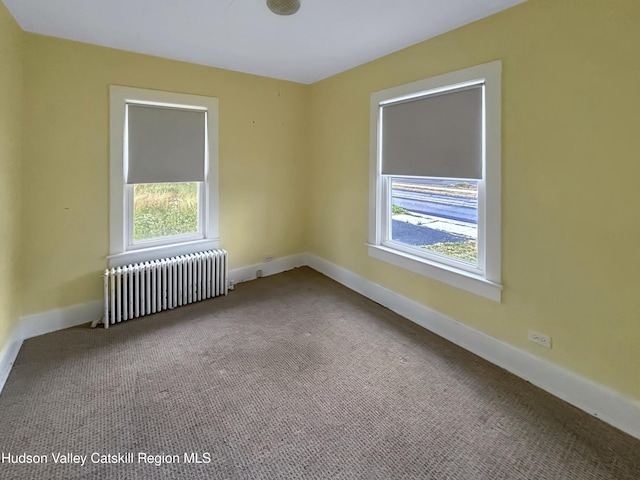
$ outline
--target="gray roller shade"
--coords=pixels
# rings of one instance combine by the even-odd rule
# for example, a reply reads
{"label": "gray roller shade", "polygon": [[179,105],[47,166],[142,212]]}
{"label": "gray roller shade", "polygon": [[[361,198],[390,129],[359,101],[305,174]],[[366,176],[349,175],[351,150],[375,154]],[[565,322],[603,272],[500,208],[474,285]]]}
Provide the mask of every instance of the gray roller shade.
{"label": "gray roller shade", "polygon": [[127,108],[128,136],[128,160],[127,183],[199,182],[204,181],[205,149],[205,111],[129,104]]}
{"label": "gray roller shade", "polygon": [[382,106],[382,173],[387,175],[406,176],[422,176],[478,179],[482,179],[482,93],[483,85],[475,85],[470,87],[403,101]]}

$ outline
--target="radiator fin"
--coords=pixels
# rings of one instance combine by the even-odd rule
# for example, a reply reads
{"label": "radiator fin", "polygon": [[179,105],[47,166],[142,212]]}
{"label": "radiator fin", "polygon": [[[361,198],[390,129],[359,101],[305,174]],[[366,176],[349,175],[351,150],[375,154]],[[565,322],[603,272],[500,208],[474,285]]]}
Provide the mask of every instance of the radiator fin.
{"label": "radiator fin", "polygon": [[121,322],[214,297],[228,294],[227,269],[227,252],[221,248],[197,253],[133,264],[106,270],[104,274],[104,327]]}

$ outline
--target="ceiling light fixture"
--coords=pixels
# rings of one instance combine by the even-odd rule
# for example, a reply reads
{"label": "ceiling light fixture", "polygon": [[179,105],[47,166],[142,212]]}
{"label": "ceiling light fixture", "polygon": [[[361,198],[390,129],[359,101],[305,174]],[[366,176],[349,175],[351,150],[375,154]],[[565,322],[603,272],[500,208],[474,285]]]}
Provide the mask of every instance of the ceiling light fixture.
{"label": "ceiling light fixture", "polygon": [[300,6],[300,0],[267,0],[267,5],[270,10],[274,13],[278,15],[290,15],[294,14],[299,10]]}

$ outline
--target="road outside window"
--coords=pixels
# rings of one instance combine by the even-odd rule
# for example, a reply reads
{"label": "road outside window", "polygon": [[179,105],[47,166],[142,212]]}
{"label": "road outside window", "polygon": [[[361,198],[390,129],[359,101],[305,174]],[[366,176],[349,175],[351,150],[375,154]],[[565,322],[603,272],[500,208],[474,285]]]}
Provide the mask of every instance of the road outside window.
{"label": "road outside window", "polygon": [[486,63],[378,91],[371,94],[370,111],[370,196],[368,254],[374,258],[498,302],[502,296],[501,268],[501,60]]}
{"label": "road outside window", "polygon": [[391,177],[391,213],[390,240],[416,249],[418,253],[429,253],[447,257],[474,265],[478,264],[477,226],[478,220],[478,182],[474,180],[448,180],[444,179]]}

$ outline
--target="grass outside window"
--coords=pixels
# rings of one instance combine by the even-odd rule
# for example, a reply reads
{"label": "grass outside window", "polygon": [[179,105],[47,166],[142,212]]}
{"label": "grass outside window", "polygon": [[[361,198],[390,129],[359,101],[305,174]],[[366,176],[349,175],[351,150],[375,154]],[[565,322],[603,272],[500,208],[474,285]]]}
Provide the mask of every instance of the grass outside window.
{"label": "grass outside window", "polygon": [[194,182],[184,183],[134,184],[133,222],[134,230],[134,241],[141,241],[173,236],[197,233],[199,229],[198,222],[198,183]]}

